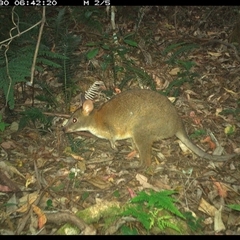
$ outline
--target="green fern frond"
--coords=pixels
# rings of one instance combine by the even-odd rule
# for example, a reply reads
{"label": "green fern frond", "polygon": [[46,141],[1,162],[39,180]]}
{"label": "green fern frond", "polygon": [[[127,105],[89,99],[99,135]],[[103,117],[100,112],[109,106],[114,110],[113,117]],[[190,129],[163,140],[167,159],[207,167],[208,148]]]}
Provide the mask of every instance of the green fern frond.
{"label": "green fern frond", "polygon": [[166,55],[173,50],[187,43],[183,42],[180,42],[182,43],[177,43],[171,44],[164,49],[162,53],[164,56]]}
{"label": "green fern frond", "polygon": [[134,64],[129,61],[125,62],[124,63],[124,67],[126,70],[127,74],[126,74],[124,79],[122,79],[121,83],[119,87],[120,87],[120,89],[129,81],[136,78],[140,85],[146,86],[150,86],[152,90],[155,90],[156,87],[154,81],[151,76],[149,76],[147,72],[142,69],[138,67],[134,66]]}
{"label": "green fern frond", "polygon": [[[2,88],[7,102],[11,110],[14,106],[14,87],[16,83],[26,82],[26,79],[30,77],[33,58],[34,53],[35,49],[35,45],[27,45],[23,47],[18,47],[18,49],[14,51],[16,42],[12,49],[11,46],[7,53],[8,59],[8,66],[9,74],[11,81],[8,76],[6,66],[6,60],[3,54],[0,57],[0,77],[1,79],[0,84],[0,88]],[[42,44],[39,50],[37,61],[36,69],[42,72],[43,68],[41,67],[42,63],[43,65],[55,68],[59,68],[62,66],[55,61],[57,59],[63,60],[64,59],[69,59],[64,55],[51,52],[49,48]]]}
{"label": "green fern frond", "polygon": [[22,116],[19,123],[19,129],[21,129],[25,127],[25,126],[31,122],[35,125],[36,121],[39,121],[43,126],[43,127],[47,129],[51,125],[51,121],[52,117],[50,116],[46,116],[42,113],[40,109],[36,108],[31,108],[21,112],[21,114]]}
{"label": "green fern frond", "polygon": [[159,229],[163,231],[166,228],[170,228],[180,233],[181,233],[180,229],[176,226],[177,225],[169,221],[171,218],[171,216],[164,216],[157,219],[157,225],[159,228]]}
{"label": "green fern frond", "polygon": [[171,54],[167,61],[165,61],[169,64],[175,64],[177,59],[181,56],[186,54],[194,49],[198,48],[200,47],[196,44],[191,44],[183,42],[182,43],[178,43],[169,45],[163,52],[162,54],[165,56],[171,52]]}
{"label": "green fern frond", "polygon": [[41,50],[38,55],[41,56],[47,57],[49,58],[61,60],[65,60],[69,58],[68,57],[64,55],[59,53],[55,53],[48,50]]}
{"label": "green fern frond", "polygon": [[130,215],[134,217],[140,221],[142,223],[145,228],[145,229],[150,230],[151,226],[150,217],[150,215],[143,210],[142,206],[138,205],[137,205],[133,207],[129,207],[121,214],[124,216],[128,216]]}
{"label": "green fern frond", "polygon": [[133,203],[142,203],[147,202],[147,206],[149,207],[153,207],[162,208],[167,210],[181,218],[185,219],[185,218],[181,212],[175,207],[174,202],[176,202],[176,200],[170,196],[175,193],[177,192],[171,190],[167,190],[159,192],[155,192],[151,190],[150,193],[150,194],[145,193],[147,192],[139,192],[138,196],[137,196],[130,201]]}
{"label": "green fern frond", "polygon": [[58,64],[50,60],[45,58],[40,57],[37,59],[37,63],[45,64],[45,65],[56,68],[61,68],[61,65]]}
{"label": "green fern frond", "polygon": [[125,216],[131,215],[136,218],[140,222],[142,223],[146,230],[150,230],[154,225],[158,226],[160,230],[164,230],[165,228],[169,228],[173,229],[178,232],[181,232],[178,226],[172,220],[170,215],[166,215],[166,210],[173,214],[184,219],[185,217],[174,205],[175,199],[170,196],[176,192],[171,190],[167,190],[165,191],[158,192],[150,191],[150,195],[145,192],[139,192],[138,195],[131,200],[131,205],[127,206],[126,210],[121,214]]}
{"label": "green fern frond", "polygon": [[[59,36],[61,32],[62,24],[64,20],[66,9],[66,7],[65,7],[61,9],[60,9],[56,18],[55,19],[54,27],[55,29],[55,36]],[[57,40],[57,37],[55,37],[55,40]]]}

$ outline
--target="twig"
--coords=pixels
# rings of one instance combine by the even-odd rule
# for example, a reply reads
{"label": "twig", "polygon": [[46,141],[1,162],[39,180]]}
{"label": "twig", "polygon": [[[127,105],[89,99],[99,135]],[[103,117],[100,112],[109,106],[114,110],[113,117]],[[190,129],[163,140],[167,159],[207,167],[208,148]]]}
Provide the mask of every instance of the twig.
{"label": "twig", "polygon": [[45,213],[48,222],[52,222],[56,224],[68,223],[69,222],[77,226],[82,232],[81,234],[84,235],[96,235],[96,228],[95,230],[92,226],[88,225],[80,218],[71,213],[61,213],[57,212],[59,213]]}
{"label": "twig", "polygon": [[[34,73],[35,69],[36,61],[39,49],[41,39],[43,31],[43,29],[46,19],[45,12],[46,14],[46,8],[44,5],[43,9],[43,13],[41,22],[41,26],[40,26],[38,38],[35,51],[32,65],[31,70],[31,74],[30,85],[33,86],[34,77]],[[32,105],[34,105],[34,89],[33,87],[32,101]]]}

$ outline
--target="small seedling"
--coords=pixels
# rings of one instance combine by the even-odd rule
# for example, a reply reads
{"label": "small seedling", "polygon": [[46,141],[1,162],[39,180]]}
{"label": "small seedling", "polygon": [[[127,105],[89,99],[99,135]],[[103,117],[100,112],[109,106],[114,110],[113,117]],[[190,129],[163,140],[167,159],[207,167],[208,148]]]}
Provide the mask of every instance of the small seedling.
{"label": "small seedling", "polygon": [[6,127],[10,125],[2,121],[2,116],[0,113],[0,131],[4,132],[3,131],[7,128]]}

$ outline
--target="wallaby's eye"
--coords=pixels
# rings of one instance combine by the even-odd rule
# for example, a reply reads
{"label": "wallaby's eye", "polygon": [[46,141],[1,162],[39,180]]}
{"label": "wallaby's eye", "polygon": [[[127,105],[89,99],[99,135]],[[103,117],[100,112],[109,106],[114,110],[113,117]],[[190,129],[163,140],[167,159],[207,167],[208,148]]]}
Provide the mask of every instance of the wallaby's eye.
{"label": "wallaby's eye", "polygon": [[73,118],[73,123],[76,123],[77,122],[77,118]]}

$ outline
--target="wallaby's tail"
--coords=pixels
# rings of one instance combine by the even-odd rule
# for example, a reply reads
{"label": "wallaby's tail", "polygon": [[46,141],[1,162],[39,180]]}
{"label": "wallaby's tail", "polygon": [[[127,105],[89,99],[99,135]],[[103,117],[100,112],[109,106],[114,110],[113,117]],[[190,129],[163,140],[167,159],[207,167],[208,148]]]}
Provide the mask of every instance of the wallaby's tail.
{"label": "wallaby's tail", "polygon": [[237,155],[235,154],[227,155],[223,156],[217,155],[212,155],[205,152],[195,145],[188,137],[186,133],[182,132],[177,132],[176,135],[185,145],[197,155],[201,157],[202,158],[209,160],[216,161],[225,161],[230,159]]}

